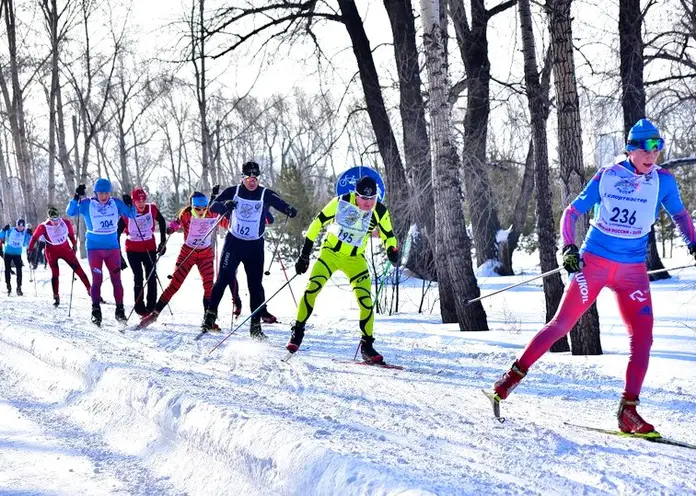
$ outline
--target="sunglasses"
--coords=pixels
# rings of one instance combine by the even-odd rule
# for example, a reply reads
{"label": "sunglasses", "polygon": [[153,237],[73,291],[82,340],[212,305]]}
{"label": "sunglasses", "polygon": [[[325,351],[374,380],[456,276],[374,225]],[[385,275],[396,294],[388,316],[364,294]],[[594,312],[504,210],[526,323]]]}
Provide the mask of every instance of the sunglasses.
{"label": "sunglasses", "polygon": [[663,150],[664,146],[664,139],[660,138],[647,138],[649,139],[637,140],[632,140],[628,142],[628,144],[636,147],[648,152],[655,151],[659,151]]}
{"label": "sunglasses", "polygon": [[243,174],[242,177],[243,179],[247,179],[252,178],[256,179],[258,178],[260,174],[258,173],[254,173],[250,174]]}
{"label": "sunglasses", "polygon": [[371,195],[363,195],[359,193],[356,192],[356,196],[364,200],[371,201],[369,200],[374,200],[376,199],[378,195],[377,194]]}

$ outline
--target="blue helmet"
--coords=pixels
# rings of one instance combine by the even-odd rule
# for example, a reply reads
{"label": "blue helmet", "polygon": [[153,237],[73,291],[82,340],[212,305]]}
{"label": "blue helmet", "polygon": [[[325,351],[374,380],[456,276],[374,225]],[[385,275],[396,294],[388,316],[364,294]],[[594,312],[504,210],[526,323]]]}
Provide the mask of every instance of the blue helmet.
{"label": "blue helmet", "polygon": [[202,193],[195,191],[191,196],[191,206],[199,208],[203,208],[208,206],[208,201],[205,195]]}
{"label": "blue helmet", "polygon": [[93,189],[95,193],[112,193],[112,186],[110,180],[103,178],[99,178],[95,183]]}

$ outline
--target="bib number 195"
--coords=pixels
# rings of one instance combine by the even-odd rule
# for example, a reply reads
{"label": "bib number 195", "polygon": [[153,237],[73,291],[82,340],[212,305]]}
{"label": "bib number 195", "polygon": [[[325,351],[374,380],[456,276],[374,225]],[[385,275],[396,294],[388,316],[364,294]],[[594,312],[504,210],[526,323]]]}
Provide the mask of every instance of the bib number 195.
{"label": "bib number 195", "polygon": [[350,233],[342,230],[339,234],[339,240],[351,244],[353,243],[353,233]]}

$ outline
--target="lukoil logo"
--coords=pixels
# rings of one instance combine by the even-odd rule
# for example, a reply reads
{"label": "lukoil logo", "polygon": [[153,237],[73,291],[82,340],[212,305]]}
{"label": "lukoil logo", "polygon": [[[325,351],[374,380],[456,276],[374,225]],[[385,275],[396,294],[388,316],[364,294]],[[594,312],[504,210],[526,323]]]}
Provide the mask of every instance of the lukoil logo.
{"label": "lukoil logo", "polygon": [[577,272],[575,278],[576,282],[577,281],[580,292],[582,299],[582,303],[587,303],[589,296],[589,291],[587,282],[582,272]]}

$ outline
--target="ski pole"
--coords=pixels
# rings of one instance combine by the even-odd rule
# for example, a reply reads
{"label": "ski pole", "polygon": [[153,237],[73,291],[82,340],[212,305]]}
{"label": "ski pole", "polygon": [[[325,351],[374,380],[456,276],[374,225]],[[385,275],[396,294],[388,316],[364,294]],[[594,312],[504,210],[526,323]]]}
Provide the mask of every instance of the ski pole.
{"label": "ski pole", "polygon": [[696,264],[689,264],[691,265],[686,265],[678,267],[668,268],[658,269],[646,272],[649,276],[650,275],[668,271],[672,271],[682,269],[693,267],[696,267]]}
{"label": "ski pole", "polygon": [[[201,239],[201,241],[205,240],[218,226],[225,216],[220,215],[215,223],[212,227]],[[176,266],[176,270],[187,261],[190,256],[198,250],[194,247],[189,254],[183,259],[181,263]],[[167,277],[168,279],[172,279],[173,275],[169,274]]]}
{"label": "ski pole", "polygon": [[239,324],[223,339],[213,348],[209,351],[209,355],[218,348],[243,325],[248,321],[270,302],[270,301],[295,279],[295,278],[299,274],[295,274],[285,283],[272,295],[268,298],[255,309],[244,321]]}
{"label": "ski pole", "polygon": [[[279,258],[279,264],[280,262],[285,277],[287,282],[289,280],[288,277],[286,269],[282,260],[282,258]],[[297,308],[298,304],[291,286],[289,288],[295,305]]]}
{"label": "ski pole", "polygon": [[283,223],[283,225],[279,233],[275,248],[270,262],[268,268],[264,273],[266,275],[270,275],[270,269],[276,257],[281,239],[282,237],[282,232],[285,228],[289,219],[289,217],[286,213],[286,217]]}
{"label": "ski pole", "polygon": [[[145,288],[156,269],[156,265],[161,255],[158,253],[153,264],[152,268],[151,268],[146,280],[144,282],[140,292],[136,297],[135,301],[137,302],[144,294]],[[129,320],[135,308],[135,304],[134,306],[128,314],[126,322]],[[168,235],[165,241],[165,246],[166,246],[170,238],[173,233]],[[169,308],[171,314],[173,315],[171,308]],[[162,287],[161,282],[160,283],[160,287]],[[169,304],[166,305],[169,307]],[[159,283],[159,277],[158,280]]]}
{"label": "ski pole", "polygon": [[558,267],[558,268],[548,271],[539,275],[511,285],[496,291],[492,293],[469,300],[464,304],[469,305],[476,302],[481,300],[522,285],[527,284],[532,281],[552,275],[561,271],[564,267]]}

